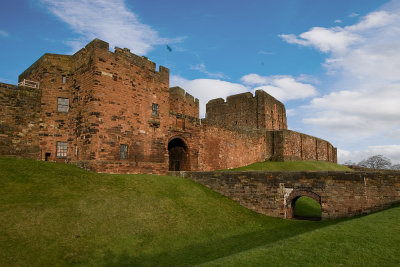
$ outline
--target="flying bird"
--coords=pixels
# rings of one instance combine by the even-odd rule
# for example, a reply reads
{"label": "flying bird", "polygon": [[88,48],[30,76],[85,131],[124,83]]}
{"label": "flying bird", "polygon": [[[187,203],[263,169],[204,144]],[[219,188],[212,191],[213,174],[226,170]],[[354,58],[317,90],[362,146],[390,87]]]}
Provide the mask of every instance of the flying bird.
{"label": "flying bird", "polygon": [[168,45],[166,45],[167,50],[170,52],[172,52],[172,48]]}

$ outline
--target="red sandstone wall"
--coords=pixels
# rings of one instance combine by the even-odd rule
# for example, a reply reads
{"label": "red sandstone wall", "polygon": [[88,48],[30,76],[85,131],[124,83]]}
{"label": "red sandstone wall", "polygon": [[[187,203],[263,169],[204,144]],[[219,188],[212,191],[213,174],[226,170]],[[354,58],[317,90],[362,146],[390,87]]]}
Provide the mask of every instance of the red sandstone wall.
{"label": "red sandstone wall", "polygon": [[229,96],[225,102],[222,98],[212,100],[208,102],[206,107],[207,111],[206,116],[207,124],[226,128],[247,129],[261,129],[274,130],[287,129],[285,108],[283,104],[268,94],[261,90],[257,90],[254,96],[250,92]]}
{"label": "red sandstone wall", "polygon": [[[159,72],[155,70],[155,64],[145,58],[134,55],[127,49],[116,48],[115,53],[110,52],[107,47],[94,50],[94,75],[93,96],[97,100],[91,109],[93,114],[96,131],[92,137],[91,149],[93,150],[96,161],[91,163],[91,167],[100,172],[139,172],[160,173],[168,169],[168,155],[166,134],[169,128],[169,70],[160,66]],[[128,159],[120,159],[120,144],[128,145]],[[158,104],[158,115],[152,115],[152,103]]]}
{"label": "red sandstone wall", "polygon": [[40,121],[40,90],[21,86],[19,87],[12,85],[0,83],[0,155],[13,155],[36,159],[40,159],[40,151],[38,137],[38,133]]}
{"label": "red sandstone wall", "polygon": [[287,123],[285,107],[284,105],[273,97],[262,90],[257,90],[255,93],[255,98],[257,99],[258,107],[259,121],[260,129],[275,130],[287,129]]}
{"label": "red sandstone wall", "polygon": [[201,130],[199,157],[199,170],[212,170],[234,168],[265,160],[265,134],[261,131],[234,131],[212,126],[206,126]]}
{"label": "red sandstone wall", "polygon": [[[48,159],[52,161],[75,161],[79,159],[88,160],[94,158],[94,154],[91,149],[92,143],[93,124],[96,123],[89,117],[92,113],[93,101],[93,67],[92,60],[93,50],[95,45],[92,43],[85,48],[79,51],[73,56],[46,54],[20,75],[19,80],[27,79],[40,82],[40,90],[42,91],[40,112],[41,120],[39,135],[41,151],[41,159],[45,159],[45,154],[50,152],[51,156]],[[68,142],[68,150],[66,158],[60,158],[56,156],[56,142]],[[58,97],[69,99],[69,112],[58,112]],[[65,76],[65,83],[63,83],[63,76]]]}
{"label": "red sandstone wall", "polygon": [[301,145],[303,149],[302,150],[302,158],[310,160],[317,160],[317,153],[316,138],[313,137],[308,135],[302,135],[301,138],[302,143]]}
{"label": "red sandstone wall", "polygon": [[312,136],[289,130],[283,130],[279,131],[267,131],[267,143],[270,148],[267,147],[266,159],[281,161],[300,160],[319,160],[324,161],[337,162],[336,149],[329,142]]}
{"label": "red sandstone wall", "polygon": [[175,113],[184,114],[195,118],[199,118],[199,101],[196,97],[196,99],[192,96],[179,87],[171,87],[169,93],[169,104],[170,112]]}
{"label": "red sandstone wall", "polygon": [[[19,76],[19,83],[24,79],[39,82],[40,89],[42,93],[40,101],[41,103],[40,114],[41,120],[39,132],[38,134],[40,142],[41,154],[40,159],[45,159],[45,153],[52,153],[48,160],[65,162],[68,159],[56,157],[56,141],[67,142],[70,135],[70,127],[67,113],[57,113],[58,97],[71,98],[69,85],[70,83],[69,74],[71,66],[70,63],[70,56],[46,54]],[[62,75],[66,75],[68,83],[62,85]],[[68,150],[72,152],[72,146],[70,142]]]}

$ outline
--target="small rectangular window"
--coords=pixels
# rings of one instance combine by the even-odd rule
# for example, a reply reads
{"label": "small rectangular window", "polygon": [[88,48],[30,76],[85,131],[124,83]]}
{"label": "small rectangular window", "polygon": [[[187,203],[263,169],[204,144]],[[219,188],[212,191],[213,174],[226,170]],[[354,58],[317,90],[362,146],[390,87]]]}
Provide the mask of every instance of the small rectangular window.
{"label": "small rectangular window", "polygon": [[65,84],[66,82],[66,77],[64,74],[62,77],[62,84]]}
{"label": "small rectangular window", "polygon": [[124,144],[121,144],[120,147],[120,159],[127,159],[128,153],[128,146]]}
{"label": "small rectangular window", "polygon": [[152,116],[158,116],[159,112],[158,108],[159,110],[159,105],[154,103],[152,105]]}
{"label": "small rectangular window", "polygon": [[58,98],[58,112],[66,112],[64,113],[68,112],[69,108],[69,99],[67,98]]}
{"label": "small rectangular window", "polygon": [[57,142],[56,145],[56,154],[57,158],[66,158],[67,156],[67,151],[68,147],[66,142]]}

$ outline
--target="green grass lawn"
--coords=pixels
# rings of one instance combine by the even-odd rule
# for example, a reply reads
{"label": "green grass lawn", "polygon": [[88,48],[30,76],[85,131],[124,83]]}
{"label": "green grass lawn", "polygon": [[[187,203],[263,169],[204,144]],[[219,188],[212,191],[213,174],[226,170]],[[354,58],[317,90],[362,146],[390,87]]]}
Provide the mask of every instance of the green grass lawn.
{"label": "green grass lawn", "polygon": [[400,206],[367,216],[344,220],[316,221],[285,220],[266,216],[247,210],[236,203],[194,182],[178,177],[147,175],[113,175],[88,172],[70,165],[0,157],[0,266],[63,266],[70,265],[121,266],[190,266],[194,265],[231,266],[303,266],[307,265],[322,266],[363,266],[398,266],[400,262]]}
{"label": "green grass lawn", "polygon": [[279,162],[267,161],[265,162],[261,162],[255,163],[245,166],[233,169],[225,170],[223,171],[284,171],[354,171],[346,166],[334,163],[322,161],[295,161]]}

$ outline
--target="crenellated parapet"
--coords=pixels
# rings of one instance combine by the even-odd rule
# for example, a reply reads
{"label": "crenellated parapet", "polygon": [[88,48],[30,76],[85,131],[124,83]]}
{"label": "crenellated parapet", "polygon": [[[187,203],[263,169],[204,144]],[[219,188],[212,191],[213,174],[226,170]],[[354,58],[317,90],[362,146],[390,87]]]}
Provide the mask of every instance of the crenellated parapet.
{"label": "crenellated parapet", "polygon": [[257,90],[254,95],[249,92],[228,96],[226,102],[221,98],[211,100],[207,103],[206,110],[206,121],[208,125],[213,125],[227,128],[244,129],[255,129],[278,130],[287,128],[285,108],[283,104],[262,90]]}
{"label": "crenellated parapet", "polygon": [[169,97],[170,111],[174,112],[175,113],[179,113],[191,116],[192,117],[199,118],[199,99],[195,98],[183,89],[179,87],[171,87],[169,90]]}

